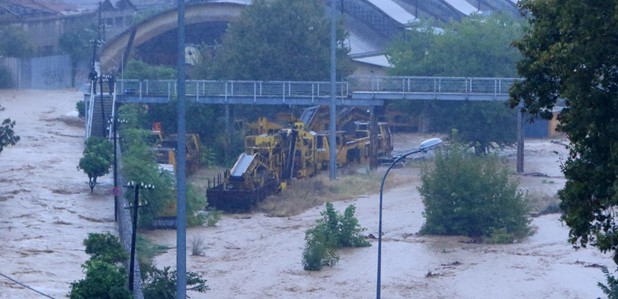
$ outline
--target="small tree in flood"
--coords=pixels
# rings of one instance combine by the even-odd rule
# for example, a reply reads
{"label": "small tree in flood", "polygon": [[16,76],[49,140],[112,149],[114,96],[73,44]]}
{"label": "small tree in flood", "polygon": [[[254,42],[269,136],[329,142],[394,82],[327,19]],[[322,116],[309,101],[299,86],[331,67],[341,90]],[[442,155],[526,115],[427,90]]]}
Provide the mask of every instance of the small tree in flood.
{"label": "small tree in flood", "polygon": [[342,215],[338,213],[330,202],[325,204],[325,211],[321,212],[322,218],[318,220],[315,227],[306,231],[306,245],[303,254],[303,266],[305,270],[320,270],[324,266],[332,266],[338,262],[338,257],[334,249],[345,247],[365,247],[371,245],[361,234],[365,229],[360,227],[357,219],[354,215],[355,211],[355,205],[349,205]]}
{"label": "small tree in flood", "polygon": [[127,281],[127,274],[121,262],[128,258],[128,254],[123,248],[116,236],[108,232],[104,233],[90,233],[83,243],[86,248],[85,251],[92,257],[82,265],[85,274],[85,278],[71,283],[71,289],[67,297],[73,299],[93,298],[110,299],[127,299],[132,298],[132,295],[125,285]]}
{"label": "small tree in flood", "polygon": [[425,207],[424,217],[426,221],[422,228],[420,233],[444,235],[464,235],[475,238],[483,239],[487,238],[496,243],[508,243],[528,235],[530,231],[527,204],[523,193],[518,190],[518,184],[510,179],[508,169],[496,156],[479,156],[469,153],[463,146],[456,145],[436,152],[435,167],[427,167],[422,170],[422,184],[419,188]]}
{"label": "small tree in flood", "polygon": [[[16,144],[20,140],[19,136],[15,135],[13,128],[16,122],[10,120],[12,119],[8,118],[3,120],[0,126],[0,152],[2,152],[3,148],[7,146],[11,146]],[[0,110],[2,107],[0,105]]]}
{"label": "small tree in flood", "polygon": [[83,157],[80,160],[77,168],[83,170],[83,172],[87,174],[89,179],[89,186],[92,193],[97,182],[97,178],[109,173],[109,170],[112,164],[112,143],[108,140],[98,137],[91,137],[87,139],[85,148],[83,153]]}

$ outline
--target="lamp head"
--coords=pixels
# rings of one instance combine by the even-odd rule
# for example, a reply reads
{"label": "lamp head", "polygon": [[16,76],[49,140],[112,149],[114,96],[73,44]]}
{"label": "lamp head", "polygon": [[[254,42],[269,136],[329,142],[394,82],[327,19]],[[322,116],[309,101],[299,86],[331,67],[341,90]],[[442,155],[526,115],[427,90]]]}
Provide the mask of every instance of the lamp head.
{"label": "lamp head", "polygon": [[442,143],[442,140],[439,138],[429,138],[431,139],[424,140],[420,145],[419,150],[424,151],[426,151]]}

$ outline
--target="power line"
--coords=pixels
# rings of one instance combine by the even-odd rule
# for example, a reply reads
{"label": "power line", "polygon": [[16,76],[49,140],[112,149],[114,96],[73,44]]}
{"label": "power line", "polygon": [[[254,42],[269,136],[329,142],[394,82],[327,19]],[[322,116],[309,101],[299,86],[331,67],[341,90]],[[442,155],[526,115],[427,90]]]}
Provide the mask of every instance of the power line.
{"label": "power line", "polygon": [[45,297],[53,299],[55,298],[51,296],[43,293],[33,288],[18,281],[8,276],[1,273],[0,272],[0,276],[2,276],[20,285],[37,293]]}

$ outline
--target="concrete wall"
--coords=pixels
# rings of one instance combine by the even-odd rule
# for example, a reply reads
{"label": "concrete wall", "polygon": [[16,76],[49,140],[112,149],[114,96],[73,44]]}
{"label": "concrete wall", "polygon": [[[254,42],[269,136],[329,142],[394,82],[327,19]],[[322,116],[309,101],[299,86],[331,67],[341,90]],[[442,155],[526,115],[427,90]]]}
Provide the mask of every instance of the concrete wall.
{"label": "concrete wall", "polygon": [[13,87],[20,89],[62,89],[71,87],[71,60],[69,55],[55,55],[51,56],[30,58],[23,59],[0,57],[0,64],[9,70],[13,79]]}

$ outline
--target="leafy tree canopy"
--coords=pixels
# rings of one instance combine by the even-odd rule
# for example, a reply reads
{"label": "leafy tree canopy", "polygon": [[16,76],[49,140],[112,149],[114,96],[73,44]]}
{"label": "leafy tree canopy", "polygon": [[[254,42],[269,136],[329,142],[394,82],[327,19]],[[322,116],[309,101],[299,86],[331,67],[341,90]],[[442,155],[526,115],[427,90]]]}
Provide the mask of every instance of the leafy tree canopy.
{"label": "leafy tree canopy", "polygon": [[92,58],[93,46],[93,42],[96,38],[96,29],[91,26],[84,26],[74,30],[65,32],[60,36],[59,43],[60,49],[71,56],[72,78],[72,85],[74,85],[75,76],[77,67],[80,62],[89,62]]}
{"label": "leafy tree canopy", "polygon": [[413,25],[403,38],[392,43],[387,50],[387,56],[393,67],[390,71],[391,75],[414,76],[464,76],[487,77],[515,77],[516,63],[520,58],[520,54],[511,44],[512,40],[522,35],[523,23],[504,14],[493,14],[489,16],[475,15],[464,18],[459,22],[444,24],[443,29],[426,22],[421,22]]}
{"label": "leafy tree canopy", "polygon": [[117,237],[108,232],[104,233],[89,233],[87,238],[83,242],[85,248],[85,252],[91,256],[91,258],[97,259],[112,264],[124,262],[129,256],[122,246]]}
{"label": "leafy tree canopy", "polygon": [[133,297],[127,288],[124,287],[127,277],[124,268],[108,263],[98,259],[90,259],[82,266],[86,273],[86,277],[79,281],[71,283],[71,290],[68,296],[72,299],[100,298],[103,299],[129,299]]}
{"label": "leafy tree canopy", "polygon": [[[400,76],[430,76],[515,77],[516,63],[521,56],[511,44],[513,39],[522,35],[523,22],[503,14],[493,14],[489,16],[473,15],[459,21],[442,25],[425,22],[414,24],[404,37],[392,43],[387,49],[387,56],[393,66],[389,74]],[[412,115],[421,115],[427,119],[428,130],[450,133],[454,128],[457,132],[456,140],[475,148],[478,153],[486,153],[490,148],[512,145],[516,140],[516,117],[514,112],[502,103],[492,102],[445,102],[392,101],[389,105],[389,110],[405,111]]]}
{"label": "leafy tree canopy", "polygon": [[[328,80],[330,67],[330,21],[322,0],[256,0],[242,12],[242,16],[232,23],[224,37],[222,50],[217,51],[209,78],[243,80]],[[349,49],[343,43],[345,37],[342,24],[338,27],[337,74],[340,78],[351,74],[351,63],[347,55]]]}
{"label": "leafy tree canopy", "polygon": [[126,252],[122,247],[117,237],[108,233],[90,233],[83,243],[86,248],[85,252],[92,256],[82,266],[87,277],[71,283],[71,290],[68,295],[69,298],[74,299],[99,298],[104,299],[128,299],[133,297],[125,285],[127,278],[126,272],[121,263],[128,256]]}
{"label": "leafy tree canopy", "polygon": [[32,55],[34,51],[28,35],[21,27],[9,26],[2,26],[0,29],[0,36],[3,36],[0,40],[0,56],[4,56],[22,58],[28,57]]}
{"label": "leafy tree canopy", "polygon": [[162,66],[153,66],[139,60],[129,60],[123,72],[123,77],[126,79],[135,79],[150,80],[157,79],[161,80],[168,79],[176,79],[176,71],[174,68]]}
{"label": "leafy tree canopy", "polygon": [[89,185],[92,193],[97,182],[97,178],[109,173],[110,168],[112,164],[113,150],[112,143],[107,139],[93,136],[87,139],[82,158],[81,158],[77,167],[79,169],[86,173],[89,179]]}
{"label": "leafy tree canopy", "polygon": [[546,0],[522,0],[520,5],[531,26],[515,44],[524,56],[517,69],[524,80],[517,83],[511,89],[511,105],[515,106],[523,101],[525,110],[536,115],[548,116],[559,99],[565,99],[566,108],[560,114],[560,130],[566,133],[570,141],[569,149],[570,153],[562,168],[567,180],[565,187],[559,192],[564,213],[562,218],[570,228],[569,236],[571,242],[584,246],[588,244],[598,247],[603,252],[614,251],[614,261],[618,263],[618,229],[614,211],[618,203],[618,116],[618,75],[616,71],[618,62],[618,6],[615,1],[569,0],[562,1]]}
{"label": "leafy tree canopy", "polygon": [[527,215],[528,209],[523,192],[518,191],[518,182],[510,180],[508,167],[495,156],[480,156],[472,155],[462,146],[456,144],[449,147],[436,151],[435,167],[426,166],[422,172],[422,185],[418,189],[423,198],[425,209],[423,215],[426,220],[421,232],[429,234],[456,235],[464,235],[475,238],[488,239],[497,243],[508,243],[527,236],[530,231]]}
{"label": "leafy tree canopy", "polygon": [[[148,298],[171,299],[176,298],[177,282],[177,271],[171,271],[169,267],[164,267],[162,270],[158,269],[154,269],[153,271],[148,273],[144,283],[145,283],[144,290],[144,297]],[[206,284],[206,280],[201,277],[198,273],[192,272],[186,272],[186,282],[187,290],[205,293],[209,288]]]}

